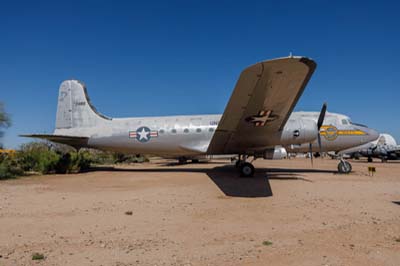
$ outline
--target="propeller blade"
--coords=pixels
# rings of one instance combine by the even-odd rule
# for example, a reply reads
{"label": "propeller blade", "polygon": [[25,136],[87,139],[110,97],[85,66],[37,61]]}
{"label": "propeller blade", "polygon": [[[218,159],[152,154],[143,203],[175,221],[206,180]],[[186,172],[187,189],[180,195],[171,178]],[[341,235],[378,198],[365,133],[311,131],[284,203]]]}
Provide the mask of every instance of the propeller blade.
{"label": "propeller blade", "polygon": [[310,155],[311,163],[311,164],[313,168],[313,157],[312,148],[312,144],[310,141],[309,146]]}
{"label": "propeller blade", "polygon": [[318,138],[318,140],[317,138],[318,142],[320,155],[322,156],[322,146],[320,133],[318,131],[318,136],[317,134]]}
{"label": "propeller blade", "polygon": [[324,103],[321,110],[318,120],[317,124],[318,130],[319,131],[323,123],[325,116],[327,108],[327,103]]}

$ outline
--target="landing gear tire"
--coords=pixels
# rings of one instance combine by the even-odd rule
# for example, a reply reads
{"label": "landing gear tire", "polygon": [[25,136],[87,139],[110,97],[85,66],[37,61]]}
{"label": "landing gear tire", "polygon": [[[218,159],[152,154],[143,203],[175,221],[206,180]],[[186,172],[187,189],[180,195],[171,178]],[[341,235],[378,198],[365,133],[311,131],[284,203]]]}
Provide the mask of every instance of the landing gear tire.
{"label": "landing gear tire", "polygon": [[195,164],[199,163],[199,159],[192,159],[191,162],[193,163],[197,163]]}
{"label": "landing gear tire", "polygon": [[242,177],[252,177],[254,174],[255,170],[254,166],[250,163],[246,162],[244,162],[239,166],[240,168],[240,172]]}
{"label": "landing gear tire", "polygon": [[373,162],[373,161],[372,157],[368,157],[368,161],[369,163]]}
{"label": "landing gear tire", "polygon": [[338,168],[338,172],[342,174],[346,174],[351,172],[352,170],[352,166],[349,162],[345,161],[341,161],[340,163],[339,161]]}

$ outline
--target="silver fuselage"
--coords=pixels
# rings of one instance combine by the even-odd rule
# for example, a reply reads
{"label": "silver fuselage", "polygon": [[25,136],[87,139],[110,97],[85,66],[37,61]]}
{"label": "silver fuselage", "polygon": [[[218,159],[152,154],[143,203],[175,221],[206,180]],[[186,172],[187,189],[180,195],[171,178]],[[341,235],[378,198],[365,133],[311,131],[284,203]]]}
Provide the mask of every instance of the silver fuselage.
{"label": "silver fuselage", "polygon": [[[103,120],[101,127],[97,125],[93,127],[84,127],[68,129],[57,128],[53,134],[58,135],[83,136],[88,137],[87,147],[105,150],[127,153],[153,154],[165,157],[172,157],[205,155],[214,133],[218,125],[221,115],[195,115],[189,116],[143,117],[139,118],[116,118]],[[320,151],[316,141],[315,126],[318,114],[313,112],[293,112],[282,131],[273,136],[266,136],[265,142],[266,146],[251,150],[249,153],[272,148],[278,145],[284,146],[290,152],[298,152],[309,151],[309,142],[313,143],[314,151]],[[340,123],[346,116],[338,114],[328,113],[326,120],[339,131],[352,130],[358,130],[366,133],[362,135],[339,135],[334,138],[326,138],[322,135],[322,151],[339,151],[351,147],[366,143],[377,138],[378,134],[373,130],[366,127],[349,124],[345,125]],[[299,130],[300,136],[293,136],[293,132]]]}

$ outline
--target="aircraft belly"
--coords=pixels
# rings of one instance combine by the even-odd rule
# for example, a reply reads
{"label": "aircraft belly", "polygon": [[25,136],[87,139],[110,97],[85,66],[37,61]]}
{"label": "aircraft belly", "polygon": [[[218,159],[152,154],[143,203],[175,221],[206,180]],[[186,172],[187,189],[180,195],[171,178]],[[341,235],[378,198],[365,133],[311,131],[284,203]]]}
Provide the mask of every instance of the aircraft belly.
{"label": "aircraft belly", "polygon": [[204,143],[204,139],[196,138],[190,135],[184,136],[178,134],[174,135],[166,134],[159,135],[152,137],[151,136],[147,139],[140,139],[140,137],[131,137],[127,134],[120,134],[106,137],[99,137],[89,138],[88,146],[99,149],[128,153],[138,153],[162,155],[193,155],[202,154],[201,150],[197,149],[194,145],[194,143]]}

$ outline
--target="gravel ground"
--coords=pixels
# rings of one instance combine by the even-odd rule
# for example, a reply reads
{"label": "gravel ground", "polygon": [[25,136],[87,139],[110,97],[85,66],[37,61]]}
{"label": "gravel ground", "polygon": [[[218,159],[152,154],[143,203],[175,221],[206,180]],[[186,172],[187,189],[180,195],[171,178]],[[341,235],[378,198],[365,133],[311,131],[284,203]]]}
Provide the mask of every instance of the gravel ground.
{"label": "gravel ground", "polygon": [[[400,162],[387,163],[358,161],[353,162],[353,173],[341,176],[335,172],[337,161],[328,159],[315,159],[313,168],[307,159],[270,161],[256,160],[257,173],[253,179],[239,178],[235,168],[222,161],[196,164],[176,165],[163,161],[127,166],[119,166],[115,169],[104,168],[82,174],[34,176],[0,182],[0,265],[193,265],[394,265],[400,265]],[[31,260],[34,252],[44,254],[44,260]],[[376,166],[377,171],[374,176],[368,176],[368,166]]]}

